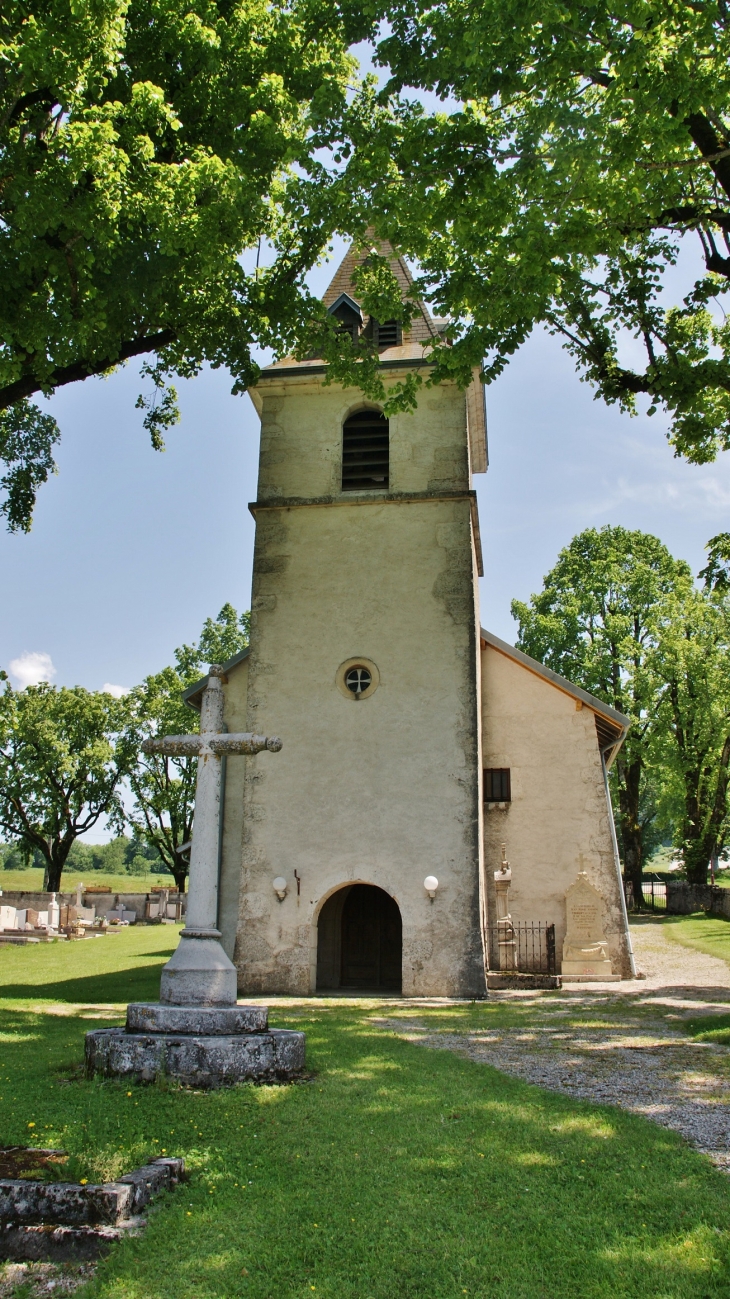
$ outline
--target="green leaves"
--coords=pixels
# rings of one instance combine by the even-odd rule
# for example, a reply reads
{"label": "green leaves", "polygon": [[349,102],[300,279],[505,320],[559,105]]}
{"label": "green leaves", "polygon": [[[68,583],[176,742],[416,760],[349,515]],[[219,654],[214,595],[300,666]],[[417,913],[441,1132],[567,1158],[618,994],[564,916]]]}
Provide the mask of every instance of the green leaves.
{"label": "green leaves", "polygon": [[[349,185],[315,162],[315,155],[347,140],[347,92],[354,66],[346,47],[367,33],[371,20],[316,0],[204,0],[192,6],[179,0],[41,0],[32,10],[11,0],[0,21],[0,411],[10,411],[39,391],[49,396],[58,386],[106,372],[133,356],[155,354],[147,374],[193,376],[205,362],[228,367],[237,392],[257,378],[253,344],[289,350],[302,339],[317,309],[301,281],[351,207]],[[174,394],[155,382],[158,393],[141,404],[155,446],[176,418]],[[15,488],[11,507],[13,526],[27,528],[42,471],[35,469]],[[256,277],[244,271],[241,256],[262,238],[275,249],[275,263]],[[31,448],[28,465],[44,464]],[[12,419],[28,421],[23,406]]]}
{"label": "green leaves", "polygon": [[100,692],[88,692],[80,687],[59,689],[46,683],[17,692],[7,685],[0,697],[0,830],[29,854],[38,849],[46,862],[47,888],[58,891],[63,868],[75,839],[95,825],[103,814],[113,817],[122,813],[118,787],[128,768],[128,753],[121,734],[129,720],[129,702]]}
{"label": "green leaves", "polygon": [[[449,364],[454,374],[485,355],[484,377],[493,380],[538,321],[562,337],[580,371],[606,400],[633,414],[638,393],[670,415],[672,441],[679,454],[700,463],[730,444],[730,354],[727,326],[719,323],[730,276],[730,30],[719,7],[670,3],[659,10],[647,0],[618,5],[526,5],[516,0],[397,0],[388,8],[389,34],[378,44],[378,61],[390,68],[390,117],[381,116],[375,135],[358,140],[358,149],[371,164],[369,193],[379,232],[420,263],[419,290],[452,324]],[[668,305],[661,293],[683,242],[693,241],[706,269],[680,302]],[[461,101],[447,112],[428,115],[395,98],[414,87]],[[435,359],[444,366],[446,346],[436,346]]]}
{"label": "green leaves", "polygon": [[36,491],[56,469],[52,454],[53,445],[61,438],[55,419],[27,401],[21,401],[0,413],[0,460],[6,467],[7,471],[0,480],[0,487],[6,494],[0,505],[0,514],[5,514],[9,531],[30,531]]}

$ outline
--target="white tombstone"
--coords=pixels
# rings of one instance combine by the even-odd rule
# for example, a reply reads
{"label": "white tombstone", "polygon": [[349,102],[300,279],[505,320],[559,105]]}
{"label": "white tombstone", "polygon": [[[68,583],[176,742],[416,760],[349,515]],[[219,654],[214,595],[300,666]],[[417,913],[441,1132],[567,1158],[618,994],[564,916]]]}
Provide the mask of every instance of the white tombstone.
{"label": "white tombstone", "polygon": [[567,927],[563,946],[562,979],[584,982],[591,981],[618,981],[620,976],[613,973],[608,948],[608,943],[603,930],[603,899],[598,890],[591,884],[585,871],[580,871],[574,884],[566,892]]}
{"label": "white tombstone", "polygon": [[8,905],[0,905],[0,930],[13,930],[17,929],[17,912],[16,908]]}

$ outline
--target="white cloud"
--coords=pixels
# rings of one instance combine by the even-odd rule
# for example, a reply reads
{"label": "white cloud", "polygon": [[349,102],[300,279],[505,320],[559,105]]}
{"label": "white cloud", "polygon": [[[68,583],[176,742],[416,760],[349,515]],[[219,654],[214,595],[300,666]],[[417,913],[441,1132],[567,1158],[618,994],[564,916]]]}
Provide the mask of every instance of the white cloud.
{"label": "white cloud", "polygon": [[129,692],[129,688],[110,683],[105,683],[102,687],[102,692],[110,694],[113,697],[117,699],[121,698]]}
{"label": "white cloud", "polygon": [[18,689],[24,689],[29,686],[37,685],[41,682],[51,680],[57,673],[49,654],[41,652],[25,652],[17,658],[10,661],[9,666],[10,675]]}

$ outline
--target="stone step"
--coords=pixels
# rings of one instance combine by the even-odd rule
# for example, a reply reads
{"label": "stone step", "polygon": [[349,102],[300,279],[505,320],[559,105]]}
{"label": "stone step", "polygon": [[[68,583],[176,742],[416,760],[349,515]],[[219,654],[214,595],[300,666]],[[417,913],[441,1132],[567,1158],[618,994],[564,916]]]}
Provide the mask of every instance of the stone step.
{"label": "stone step", "polygon": [[562,984],[561,976],[556,974],[536,973],[522,973],[515,971],[488,971],[486,978],[488,992],[507,989],[560,989]]}
{"label": "stone step", "polygon": [[164,1003],[130,1003],[127,1009],[126,1032],[131,1033],[159,1033],[212,1036],[231,1036],[240,1034],[265,1032],[268,1027],[268,1008],[264,1006],[236,1005],[220,1007],[210,1006],[180,1006]]}

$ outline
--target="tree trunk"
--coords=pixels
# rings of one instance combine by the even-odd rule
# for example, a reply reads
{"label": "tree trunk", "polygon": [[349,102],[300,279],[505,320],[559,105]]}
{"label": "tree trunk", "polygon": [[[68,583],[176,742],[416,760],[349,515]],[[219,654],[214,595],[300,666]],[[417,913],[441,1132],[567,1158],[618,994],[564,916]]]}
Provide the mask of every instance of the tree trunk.
{"label": "tree trunk", "polygon": [[642,899],[643,842],[643,830],[639,817],[640,788],[643,763],[640,757],[635,757],[631,762],[622,764],[619,772],[620,784],[619,789],[620,829],[624,853],[624,879],[632,884],[634,894],[635,904],[640,904]]}
{"label": "tree trunk", "polygon": [[178,857],[178,863],[173,867],[168,867],[171,871],[178,891],[182,894],[185,890],[185,882],[187,878],[189,867],[188,862],[180,862]]}
{"label": "tree trunk", "polygon": [[687,813],[687,821],[684,828],[683,856],[688,881],[694,884],[706,885],[709,865],[718,848],[718,840],[726,813],[730,760],[730,737],[726,737],[719,760],[714,797],[707,815],[707,798],[703,808],[700,797],[702,771],[688,773],[685,778],[688,786],[685,802]]}
{"label": "tree trunk", "polygon": [[51,892],[59,892],[61,888],[61,879],[63,868],[63,863],[59,863],[55,859],[47,864],[46,873],[46,891]]}

